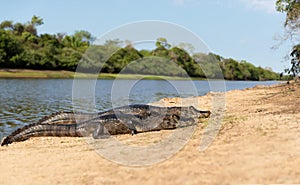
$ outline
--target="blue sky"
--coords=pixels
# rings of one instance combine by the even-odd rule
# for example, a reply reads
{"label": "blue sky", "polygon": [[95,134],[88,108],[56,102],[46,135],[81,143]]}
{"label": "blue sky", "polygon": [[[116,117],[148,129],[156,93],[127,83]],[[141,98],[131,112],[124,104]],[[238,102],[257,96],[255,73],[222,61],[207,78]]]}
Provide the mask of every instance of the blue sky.
{"label": "blue sky", "polygon": [[286,43],[282,45],[276,50],[272,50],[271,47],[279,43],[273,38],[283,34],[283,23],[285,19],[285,15],[275,11],[275,0],[216,0],[212,1],[208,0],[153,0],[149,1],[141,0],[51,0],[10,0],[10,1],[0,1],[0,21],[7,20],[11,20],[15,22],[25,22],[30,20],[33,15],[40,16],[46,23],[38,28],[39,33],[57,33],[65,32],[71,35],[76,30],[86,30],[98,37],[111,30],[122,25],[132,22],[146,20],[159,20],[171,22],[185,27],[199,36],[207,45],[211,51],[222,56],[239,60],[245,60],[254,64],[257,66],[270,67],[277,72],[281,72],[288,61],[282,62],[284,57],[289,51],[291,47],[291,43]]}

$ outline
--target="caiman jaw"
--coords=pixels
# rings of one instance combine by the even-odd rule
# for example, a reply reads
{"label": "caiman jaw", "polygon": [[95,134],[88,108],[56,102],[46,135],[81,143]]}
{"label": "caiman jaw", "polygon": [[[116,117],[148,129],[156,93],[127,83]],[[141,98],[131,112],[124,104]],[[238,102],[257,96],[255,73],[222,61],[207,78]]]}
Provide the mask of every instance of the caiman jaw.
{"label": "caiman jaw", "polygon": [[204,113],[200,113],[200,116],[199,114],[198,119],[205,118],[206,118],[210,117],[211,113],[212,112],[208,111]]}

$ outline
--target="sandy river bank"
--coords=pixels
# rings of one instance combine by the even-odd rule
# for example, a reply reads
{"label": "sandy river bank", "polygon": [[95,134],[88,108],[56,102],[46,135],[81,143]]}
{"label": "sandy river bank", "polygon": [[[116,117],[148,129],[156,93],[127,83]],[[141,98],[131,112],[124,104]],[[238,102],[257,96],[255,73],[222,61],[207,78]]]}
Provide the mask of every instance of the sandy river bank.
{"label": "sandy river bank", "polygon": [[[202,152],[198,151],[204,129],[203,125],[199,124],[195,132],[185,147],[168,160],[154,165],[142,167],[131,167],[114,163],[105,159],[96,153],[86,142],[84,138],[53,138],[49,137],[39,138],[33,138],[26,141],[12,144],[7,147],[0,147],[0,184],[132,184],[182,184],[277,184],[281,183],[288,184],[300,183],[300,99],[300,85],[295,83],[289,85],[283,84],[270,87],[259,87],[243,90],[235,90],[226,93],[226,110],[222,124],[221,130],[209,148]],[[139,142],[157,142],[154,140],[173,131],[160,131],[162,132],[145,133],[134,136],[118,136],[119,139],[129,143],[139,144]],[[184,105],[200,100],[203,104],[202,109],[209,109],[209,103],[213,94],[209,94],[202,97],[187,98],[182,101]],[[159,102],[169,105],[177,105],[180,99],[166,99]]]}

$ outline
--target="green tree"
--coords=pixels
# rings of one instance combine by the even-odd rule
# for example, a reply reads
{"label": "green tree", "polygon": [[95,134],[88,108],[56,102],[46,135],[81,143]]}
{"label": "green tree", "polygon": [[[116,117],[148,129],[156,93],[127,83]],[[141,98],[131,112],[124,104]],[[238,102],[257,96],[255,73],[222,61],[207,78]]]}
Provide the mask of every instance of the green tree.
{"label": "green tree", "polygon": [[[76,68],[79,62],[82,57],[82,54],[79,52],[71,48],[65,47],[60,51],[60,55],[58,57],[59,62],[58,64],[58,68],[61,69],[68,70],[72,70],[72,71],[76,70]],[[86,68],[92,67],[88,65]]]}
{"label": "green tree", "polygon": [[37,28],[35,27],[42,25],[44,23],[42,19],[39,17],[34,15],[29,23],[25,24],[25,31],[26,31],[32,34],[33,35],[37,35]]}
{"label": "green tree", "polygon": [[2,23],[1,21],[0,28],[0,29],[9,30],[13,30],[13,22],[11,21],[3,21]]}
{"label": "green tree", "polygon": [[62,42],[65,47],[68,47],[76,50],[80,48],[83,44],[79,38],[74,36],[67,36],[69,35],[65,36]]}
{"label": "green tree", "polygon": [[293,29],[299,29],[300,8],[300,2],[297,0],[277,0],[276,3],[276,7],[277,11],[286,13],[286,17],[285,26],[287,26]]}
{"label": "green tree", "polygon": [[151,51],[144,49],[143,49],[139,51],[142,55],[143,57],[147,57],[152,56],[151,53]]}
{"label": "green tree", "polygon": [[79,30],[81,31],[75,31],[74,37],[78,40],[82,41],[80,42],[86,43],[86,45],[90,45],[91,43],[95,41],[95,37],[91,36],[93,35],[87,31],[83,30]]}
{"label": "green tree", "polygon": [[166,48],[164,49],[169,49],[171,46],[171,44],[169,44],[166,38],[165,38],[159,37],[161,38],[158,38],[156,42],[156,46],[157,48],[162,47]]}
{"label": "green tree", "polygon": [[34,26],[35,27],[39,26],[43,24],[44,24],[43,19],[35,15],[34,15],[31,20],[30,24]]}
{"label": "green tree", "polygon": [[119,72],[127,65],[131,62],[142,58],[143,56],[134,48],[130,46],[126,46],[128,47],[122,48],[117,51],[109,58],[105,64],[102,69],[102,72],[114,73],[118,73]]}
{"label": "green tree", "polygon": [[[293,41],[299,41],[300,21],[300,1],[298,0],[276,0],[276,5],[277,11],[281,12],[286,13],[286,20],[284,25],[286,29],[286,35],[284,39],[290,39]],[[293,77],[294,76],[299,73],[300,63],[296,61],[298,60],[299,62],[300,56],[299,58],[300,49],[299,45],[297,45],[293,47],[293,49],[291,55],[293,57],[291,60],[291,65],[290,69],[285,69],[285,72],[288,72],[289,74],[293,73]]]}
{"label": "green tree", "polygon": [[277,11],[281,12],[286,13],[286,19],[284,25],[286,28],[287,33],[286,36],[291,39],[294,39],[295,35],[297,38],[300,25],[300,2],[297,0],[277,0],[276,3],[276,5]]}
{"label": "green tree", "polygon": [[3,67],[13,67],[13,63],[15,62],[16,58],[18,58],[21,53],[22,53],[23,49],[20,44],[17,38],[10,32],[6,30],[0,30],[0,66]]}
{"label": "green tree", "polygon": [[13,26],[13,30],[15,35],[22,35],[22,34],[25,30],[25,25],[24,25],[21,23],[15,23]]}
{"label": "green tree", "polygon": [[159,46],[153,50],[152,53],[153,56],[163,57],[168,58],[169,56],[169,50],[167,49],[163,46]]}
{"label": "green tree", "polygon": [[184,69],[190,76],[196,76],[201,75],[196,73],[201,71],[197,71],[198,66],[197,64],[189,54],[189,53],[182,49],[178,47],[174,47],[170,49],[168,53],[168,58],[169,58],[174,62]]}

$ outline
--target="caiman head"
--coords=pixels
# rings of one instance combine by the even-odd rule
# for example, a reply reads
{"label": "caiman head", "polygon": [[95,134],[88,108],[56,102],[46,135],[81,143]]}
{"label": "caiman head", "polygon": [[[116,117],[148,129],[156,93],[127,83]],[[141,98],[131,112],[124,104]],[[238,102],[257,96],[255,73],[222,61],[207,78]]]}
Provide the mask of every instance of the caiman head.
{"label": "caiman head", "polygon": [[182,109],[183,114],[191,114],[189,115],[193,118],[208,118],[210,116],[211,112],[209,111],[202,111],[197,109],[193,106],[190,106],[186,108],[189,109],[185,112],[184,108],[183,111]]}
{"label": "caiman head", "polygon": [[208,118],[210,116],[211,112],[209,111],[204,111],[198,110],[193,106],[189,106],[187,107],[173,107],[169,108],[168,113],[168,114],[173,115],[175,115],[179,117],[180,118],[186,118],[186,119],[190,118],[195,119],[204,118]]}
{"label": "caiman head", "polygon": [[176,126],[174,127],[183,127],[196,124],[198,123],[200,118],[207,118],[210,116],[211,112],[209,111],[204,111],[198,110],[194,107],[193,106],[190,106],[186,107],[169,107],[168,109],[166,118],[164,122],[165,127],[170,126],[175,124]]}

